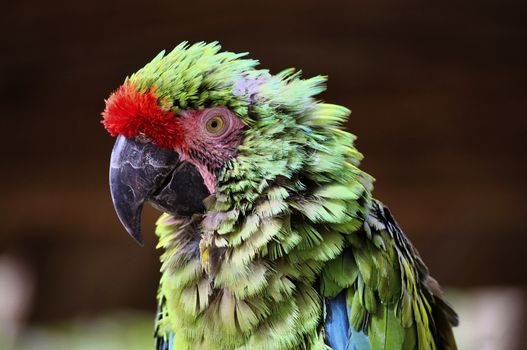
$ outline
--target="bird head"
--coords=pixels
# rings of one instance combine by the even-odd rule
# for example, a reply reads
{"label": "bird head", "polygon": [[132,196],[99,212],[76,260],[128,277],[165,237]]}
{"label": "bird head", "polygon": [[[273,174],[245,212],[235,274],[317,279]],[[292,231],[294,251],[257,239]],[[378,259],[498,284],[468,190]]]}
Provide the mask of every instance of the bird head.
{"label": "bird head", "polygon": [[[300,79],[300,72],[289,69],[272,76],[267,70],[256,69],[258,61],[244,58],[245,54],[222,52],[218,43],[189,45],[184,42],[169,53],[162,52],[144,67],[132,75],[107,99],[102,122],[110,134],[117,137],[111,156],[110,173],[111,194],[116,211],[124,227],[135,240],[142,244],[140,228],[141,211],[145,201],[176,217],[191,217],[196,214],[208,216],[209,226],[217,225],[222,219],[254,211],[264,198],[285,197],[293,193],[307,190],[312,181],[325,182],[331,176],[346,176],[324,173],[324,167],[331,167],[332,161],[323,158],[324,148],[332,143],[351,147],[352,135],[337,131],[338,124],[345,120],[350,111],[343,107],[316,103],[313,96],[324,90],[325,77],[319,76],[309,79]],[[283,193],[269,194],[279,183]]]}

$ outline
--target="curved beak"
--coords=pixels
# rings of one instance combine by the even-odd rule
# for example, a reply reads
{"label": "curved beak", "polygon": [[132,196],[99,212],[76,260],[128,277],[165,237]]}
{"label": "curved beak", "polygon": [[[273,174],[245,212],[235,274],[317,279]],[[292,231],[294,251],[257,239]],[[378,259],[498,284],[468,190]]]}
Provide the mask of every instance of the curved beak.
{"label": "curved beak", "polygon": [[150,202],[156,207],[164,211],[178,215],[190,215],[204,210],[203,200],[209,193],[198,170],[191,164],[181,161],[177,152],[173,150],[159,147],[150,142],[118,136],[111,155],[109,178],[112,198],[115,209],[122,224],[135,241],[142,245],[143,241],[140,228],[142,208],[145,202]]}

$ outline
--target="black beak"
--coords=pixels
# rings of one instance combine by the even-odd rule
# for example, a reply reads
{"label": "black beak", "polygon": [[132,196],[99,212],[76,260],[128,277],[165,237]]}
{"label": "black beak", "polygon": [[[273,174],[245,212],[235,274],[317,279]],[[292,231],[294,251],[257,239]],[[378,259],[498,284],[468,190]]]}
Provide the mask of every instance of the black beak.
{"label": "black beak", "polygon": [[190,163],[180,162],[178,153],[172,150],[157,147],[151,142],[118,136],[112,152],[109,172],[111,194],[115,209],[121,222],[130,235],[141,245],[143,244],[140,226],[142,209],[145,202],[150,202],[159,209],[179,216],[187,216],[204,211],[203,201],[209,193],[197,168]]}

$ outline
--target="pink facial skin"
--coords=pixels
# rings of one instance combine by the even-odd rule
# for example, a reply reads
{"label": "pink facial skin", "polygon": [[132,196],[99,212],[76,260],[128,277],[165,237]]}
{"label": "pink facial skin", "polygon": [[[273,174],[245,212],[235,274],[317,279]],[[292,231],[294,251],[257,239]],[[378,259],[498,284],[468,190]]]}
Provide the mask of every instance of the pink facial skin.
{"label": "pink facial skin", "polygon": [[[175,147],[180,155],[181,161],[186,161],[196,166],[202,177],[206,186],[211,194],[216,192],[216,180],[217,172],[225,163],[229,159],[235,155],[237,146],[241,143],[242,132],[244,125],[238,117],[226,107],[214,107],[201,110],[186,110],[179,113],[182,127],[184,140],[181,145]],[[206,126],[208,121],[214,117],[220,117],[223,121],[223,126],[220,131],[213,133],[209,132]]]}
{"label": "pink facial skin", "polygon": [[[240,144],[244,125],[238,117],[226,107],[221,106],[197,110],[185,110],[176,115],[171,111],[167,111],[160,106],[154,88],[142,94],[128,81],[118,89],[108,98],[103,116],[103,123],[108,131],[114,136],[121,135],[129,138],[138,137],[150,140],[157,146],[176,150],[180,155],[181,160],[189,162],[197,167],[210,193],[214,193],[217,173],[226,161],[235,155],[236,147]],[[209,132],[206,127],[207,121],[214,116],[219,116],[223,121],[223,128],[217,132]]]}

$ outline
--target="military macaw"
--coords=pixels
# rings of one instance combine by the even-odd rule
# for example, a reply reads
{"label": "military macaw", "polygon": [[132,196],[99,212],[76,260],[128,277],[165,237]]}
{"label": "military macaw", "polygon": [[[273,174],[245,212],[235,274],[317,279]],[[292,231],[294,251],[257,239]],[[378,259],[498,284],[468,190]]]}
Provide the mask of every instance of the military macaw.
{"label": "military macaw", "polygon": [[143,204],[147,201],[163,212],[157,223],[158,248],[162,249],[155,338],[157,350],[252,350],[327,349],[340,350],[417,349],[457,349],[451,328],[458,323],[456,314],[443,298],[440,288],[386,206],[372,197],[373,178],[358,167],[363,155],[354,146],[355,136],[343,128],[350,112],[346,107],[317,101],[314,96],[325,90],[325,76],[303,79],[299,71],[290,68],[273,75],[268,70],[256,68],[259,61],[245,58],[246,53],[223,52],[218,42],[179,45],[169,53],[161,52],[149,63],[131,76],[107,99],[102,122],[110,134],[117,137],[111,156],[110,187],[116,212],[126,230],[137,242],[142,243],[140,221]]}

